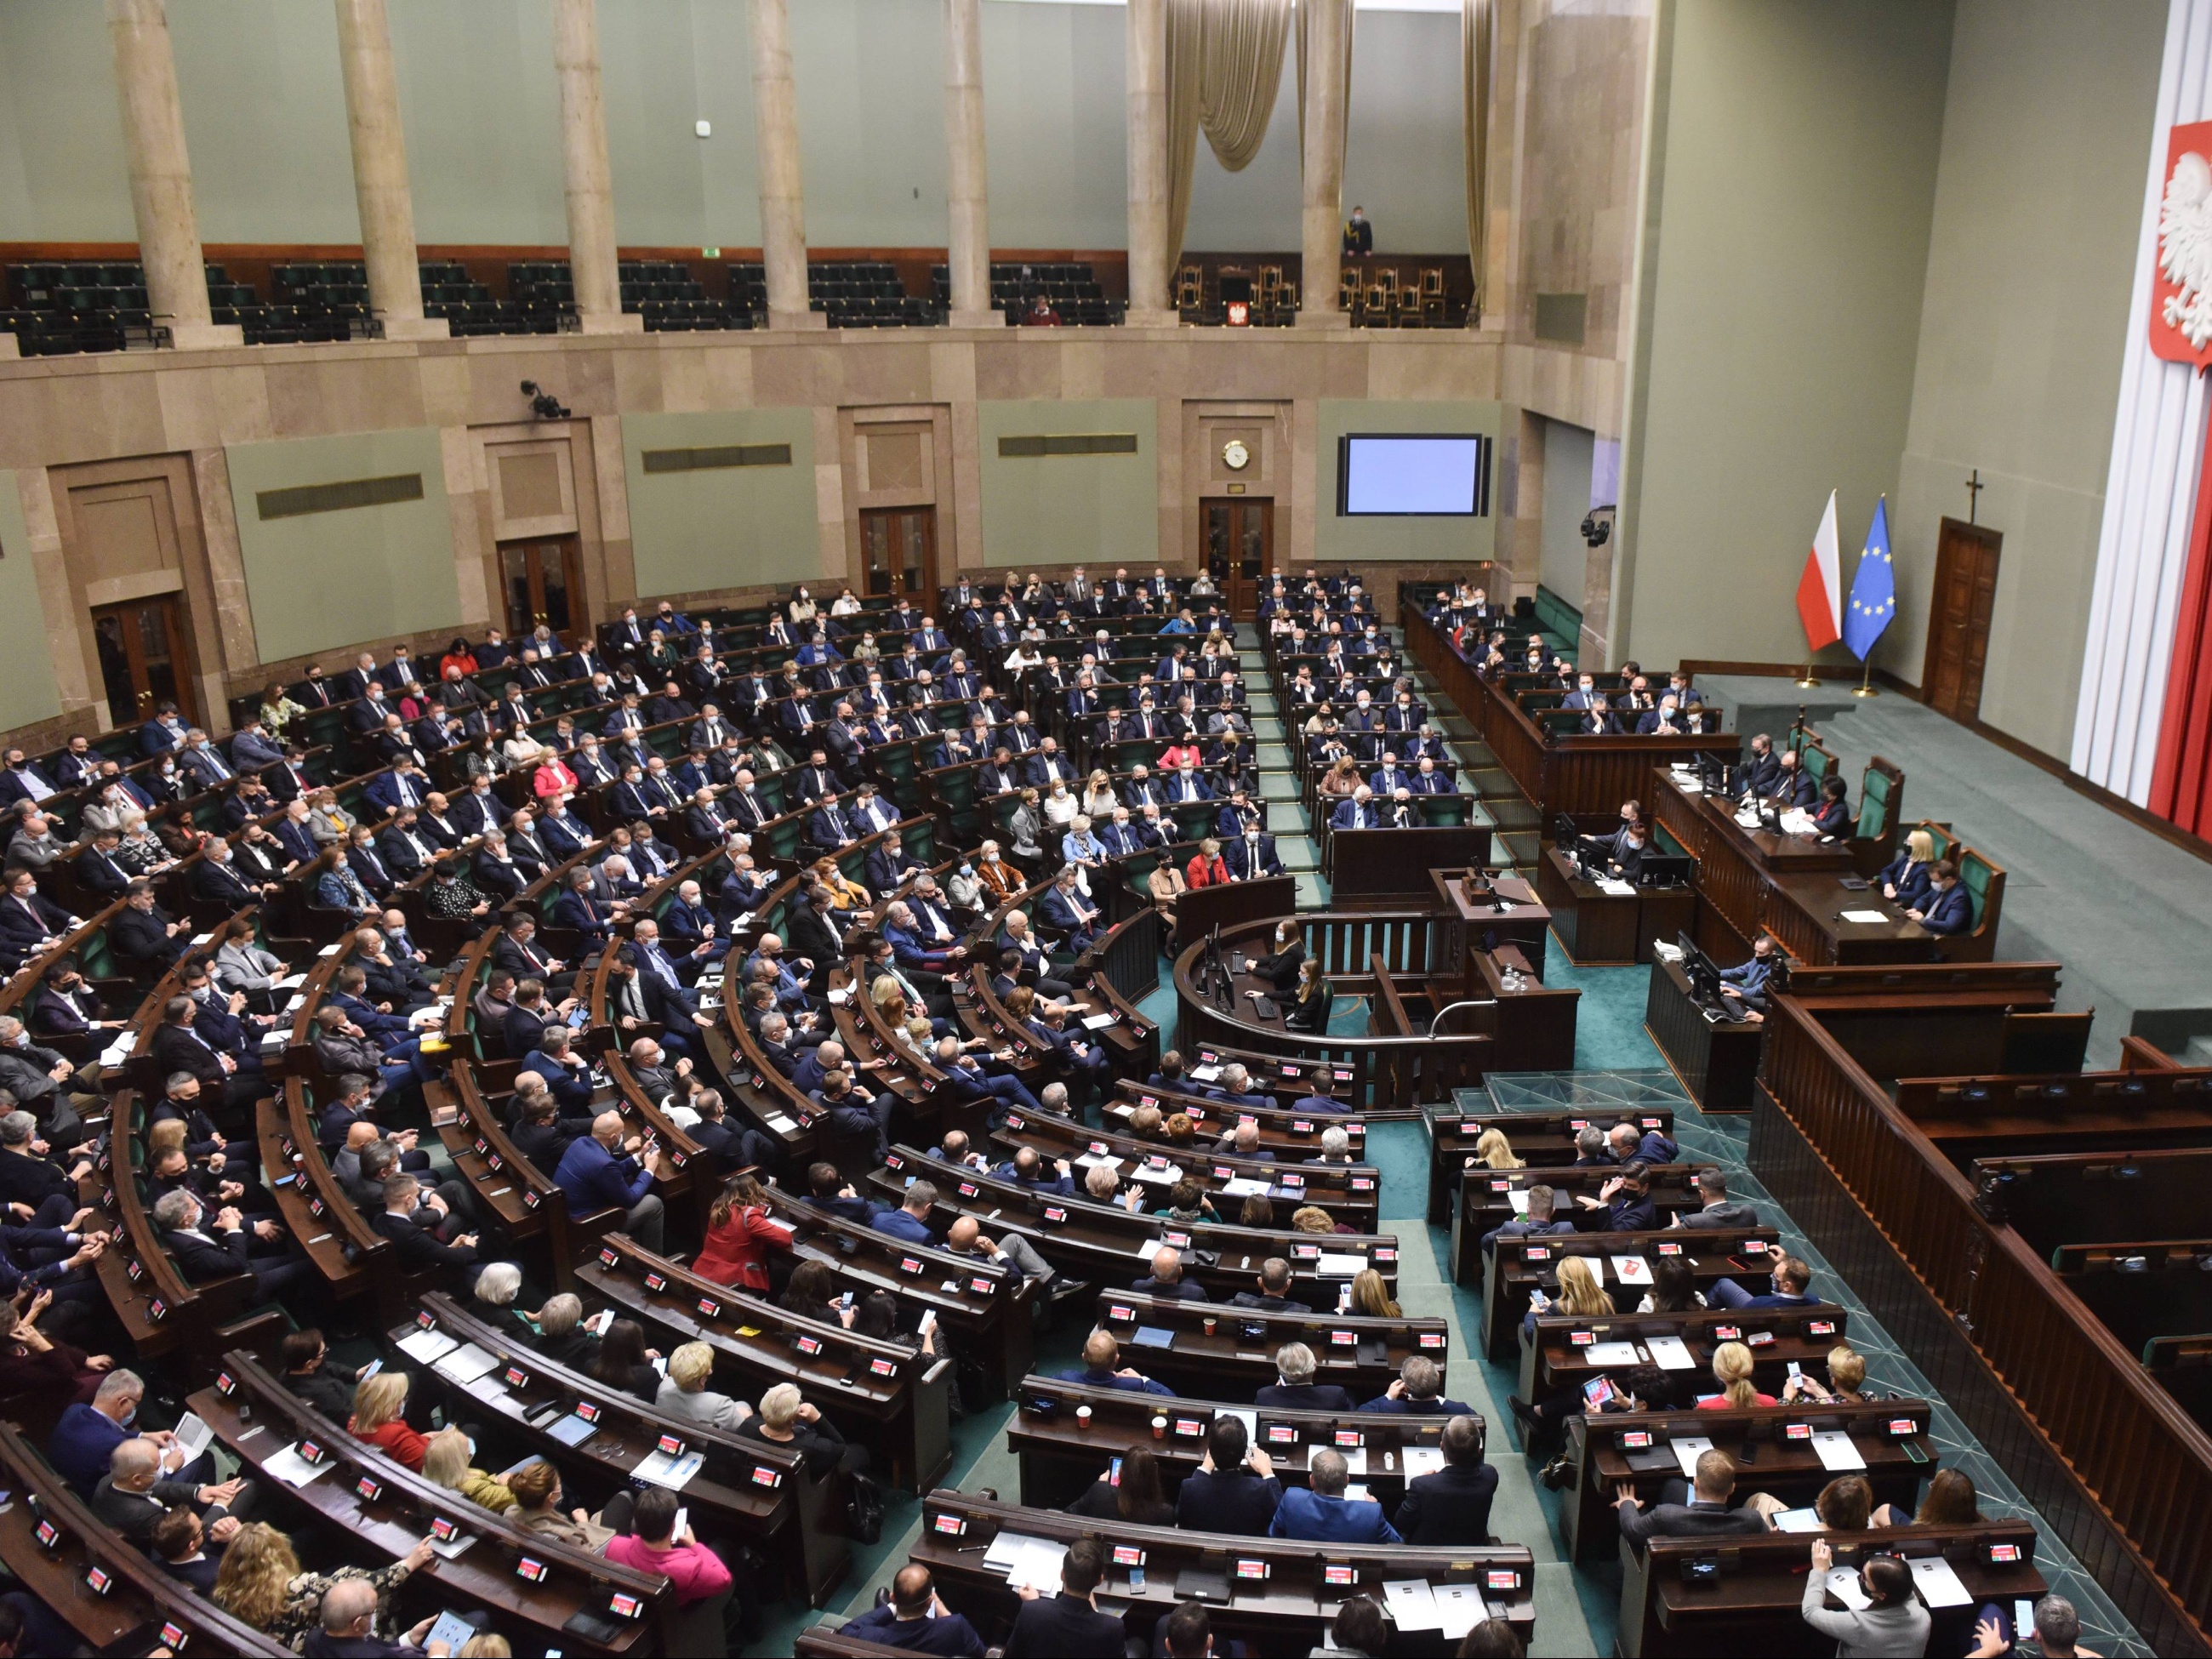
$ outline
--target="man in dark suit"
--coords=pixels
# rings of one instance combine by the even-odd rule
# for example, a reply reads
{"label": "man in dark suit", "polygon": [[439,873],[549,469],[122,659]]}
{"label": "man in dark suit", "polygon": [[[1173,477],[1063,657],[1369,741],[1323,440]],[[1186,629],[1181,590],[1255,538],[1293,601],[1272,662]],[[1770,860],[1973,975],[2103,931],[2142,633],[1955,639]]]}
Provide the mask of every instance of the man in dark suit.
{"label": "man in dark suit", "polygon": [[1302,1342],[1289,1342],[1276,1351],[1279,1382],[1261,1388],[1255,1394],[1255,1405],[1259,1409],[1277,1408],[1326,1411],[1348,1413],[1357,1408],[1350,1393],[1340,1386],[1316,1384],[1316,1360],[1310,1347]]}
{"label": "man in dark suit", "polygon": [[472,1284],[481,1269],[475,1233],[457,1233],[449,1242],[441,1237],[441,1229],[451,1225],[450,1212],[445,1201],[434,1194],[424,1200],[417,1177],[404,1171],[387,1176],[384,1184],[384,1209],[371,1219],[374,1230],[391,1242],[396,1267],[408,1272],[448,1268],[460,1268],[465,1283]]}
{"label": "man in dark suit", "polygon": [[1224,843],[1222,857],[1232,878],[1240,881],[1284,874],[1285,871],[1276,849],[1275,837],[1249,824],[1243,835]]}
{"label": "man in dark suit", "polygon": [[1287,1259],[1271,1256],[1264,1261],[1258,1279],[1258,1291],[1240,1291],[1232,1297],[1231,1305],[1270,1312],[1305,1315],[1312,1311],[1304,1304],[1287,1297],[1292,1273]]}
{"label": "man in dark suit", "polygon": [[1407,1545],[1474,1547],[1488,1542],[1490,1511],[1499,1480],[1498,1471],[1485,1461],[1481,1419],[1460,1414],[1449,1419],[1440,1437],[1444,1468],[1410,1480],[1393,1523]]}
{"label": "man in dark suit", "polygon": [[1708,1293],[1708,1304],[1716,1309],[1754,1309],[1807,1307],[1819,1305],[1820,1298],[1809,1293],[1810,1268],[1803,1259],[1770,1249],[1766,1254],[1772,1263],[1770,1291],[1753,1293],[1730,1279],[1718,1279]]}
{"label": "man in dark suit", "polygon": [[1125,1627],[1121,1617],[1097,1611],[1094,1594],[1104,1574],[1105,1547],[1095,1539],[1085,1538],[1070,1546],[1062,1561],[1058,1594],[1047,1597],[1037,1586],[1017,1586],[1023,1601],[1004,1649],[1007,1659],[1036,1659],[1040,1656],[1054,1656],[1055,1659],[1095,1655],[1114,1659],[1124,1651]]}
{"label": "man in dark suit", "polygon": [[1203,1287],[1184,1277],[1181,1255],[1173,1246],[1163,1245],[1151,1257],[1152,1273],[1132,1284],[1132,1292],[1163,1299],[1204,1302],[1209,1299]]}
{"label": "man in dark suit", "polygon": [[79,884],[88,893],[96,896],[103,904],[125,894],[132,879],[114,855],[120,843],[120,833],[111,827],[94,831],[88,845],[79,853],[71,866]]}
{"label": "man in dark suit", "polygon": [[1753,1206],[1729,1199],[1725,1173],[1717,1168],[1701,1170],[1696,1180],[1704,1206],[1696,1212],[1678,1212],[1671,1224],[1676,1227],[1704,1230],[1732,1231],[1757,1228],[1760,1224],[1759,1213]]}
{"label": "man in dark suit", "polygon": [[138,978],[159,977],[182,953],[191,927],[189,921],[178,921],[155,903],[153,885],[142,878],[132,882],[124,908],[107,927],[107,940],[111,952]]}
{"label": "man in dark suit", "polygon": [[1615,1504],[1620,1533],[1632,1542],[1640,1544],[1653,1537],[1711,1536],[1756,1534],[1766,1530],[1766,1522],[1753,1510],[1729,1508],[1736,1476],[1735,1463],[1725,1452],[1708,1449],[1696,1461],[1693,1492],[1682,1494],[1679,1482],[1670,1482],[1661,1503],[1647,1511],[1624,1482]]}
{"label": "man in dark suit", "polygon": [[1970,932],[1973,925],[1971,899],[1959,880],[1957,865],[1948,859],[1938,860],[1930,869],[1929,896],[1921,908],[1906,911],[1907,917],[1918,921],[1928,932],[1940,935],[1957,935]]}
{"label": "man in dark suit", "polygon": [[1199,1470],[1186,1479],[1176,1497],[1176,1526],[1187,1530],[1255,1537],[1266,1537],[1282,1498],[1282,1487],[1267,1453],[1251,1446],[1243,1421],[1234,1416],[1217,1416],[1208,1432],[1206,1451]]}
{"label": "man in dark suit", "polygon": [[265,1218],[254,1223],[250,1231],[236,1208],[222,1208],[203,1225],[207,1206],[191,1190],[179,1188],[155,1201],[152,1217],[159,1237],[188,1283],[201,1284],[250,1273],[256,1282],[257,1301],[263,1302],[288,1291],[307,1273],[320,1274],[304,1257],[292,1257],[284,1245],[282,1225]]}
{"label": "man in dark suit", "polygon": [[1516,1216],[1484,1234],[1480,1242],[1482,1251],[1492,1252],[1499,1240],[1570,1234],[1577,1231],[1571,1219],[1554,1219],[1557,1194],[1554,1188],[1543,1183],[1528,1188],[1527,1214]]}

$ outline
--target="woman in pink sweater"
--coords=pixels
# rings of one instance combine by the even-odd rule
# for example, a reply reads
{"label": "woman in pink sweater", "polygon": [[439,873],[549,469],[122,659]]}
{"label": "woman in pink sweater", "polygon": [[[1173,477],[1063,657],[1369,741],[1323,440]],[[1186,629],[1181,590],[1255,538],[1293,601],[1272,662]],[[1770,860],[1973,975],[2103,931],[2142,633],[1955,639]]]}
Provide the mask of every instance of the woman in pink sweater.
{"label": "woman in pink sweater", "polygon": [[676,1494],[663,1487],[651,1486],[636,1498],[629,1532],[610,1539],[603,1551],[608,1559],[643,1571],[665,1575],[673,1583],[680,1608],[728,1595],[732,1584],[728,1568],[714,1553],[699,1543],[688,1524],[679,1536],[673,1532],[678,1504]]}

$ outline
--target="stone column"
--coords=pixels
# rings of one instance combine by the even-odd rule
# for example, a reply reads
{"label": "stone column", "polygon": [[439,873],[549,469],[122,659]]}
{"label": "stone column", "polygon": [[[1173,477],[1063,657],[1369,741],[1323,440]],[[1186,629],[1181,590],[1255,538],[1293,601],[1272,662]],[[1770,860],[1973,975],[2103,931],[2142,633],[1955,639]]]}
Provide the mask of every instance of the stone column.
{"label": "stone column", "polygon": [[424,318],[410,186],[385,0],[335,0],[358,208],[372,312],[382,322],[387,339],[444,338],[449,332],[446,320]]}
{"label": "stone column", "polygon": [[642,317],[621,311],[616,232],[605,125],[595,0],[554,0],[554,56],[558,82],[572,283],[583,333],[641,332]]}
{"label": "stone column", "polygon": [[106,9],[143,269],[155,323],[170,327],[176,347],[191,349],[243,343],[240,327],[212,324],[202,246],[197,226],[190,167],[164,0],[107,0]]}
{"label": "stone column", "polygon": [[809,309],[802,173],[787,0],[751,0],[752,71],[763,260],[770,328],[819,328],[827,326],[824,315]]}
{"label": "stone column", "polygon": [[948,270],[951,295],[950,325],[966,327],[988,326],[1004,320],[990,310],[988,179],[981,83],[980,0],[945,0],[945,113],[949,161]]}
{"label": "stone column", "polygon": [[1302,300],[1297,321],[1299,327],[1346,327],[1350,320],[1338,307],[1341,226],[1340,204],[1346,112],[1345,90],[1347,11],[1352,0],[1305,0],[1310,10],[1303,158]]}
{"label": "stone column", "polygon": [[1127,21],[1127,173],[1128,181],[1128,325],[1174,327],[1177,320],[1170,303],[1167,264],[1174,252],[1167,247],[1169,204],[1165,19],[1164,0],[1128,0]]}

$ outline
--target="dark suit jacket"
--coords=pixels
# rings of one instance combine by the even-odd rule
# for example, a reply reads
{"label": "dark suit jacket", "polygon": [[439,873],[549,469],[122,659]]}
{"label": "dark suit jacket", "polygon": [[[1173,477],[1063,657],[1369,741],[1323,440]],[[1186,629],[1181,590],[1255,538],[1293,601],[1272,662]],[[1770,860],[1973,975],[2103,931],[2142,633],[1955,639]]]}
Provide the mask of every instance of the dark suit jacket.
{"label": "dark suit jacket", "polygon": [[1093,1611],[1085,1601],[1062,1594],[1022,1603],[1004,1650],[1006,1659],[1030,1659],[1036,1656],[1053,1656],[1054,1659],[1083,1659],[1089,1655],[1099,1659],[1121,1659],[1125,1650],[1125,1627],[1121,1618]]}
{"label": "dark suit jacket", "polygon": [[1409,1483],[1393,1523],[1407,1545],[1474,1547],[1487,1542],[1491,1507],[1499,1480],[1498,1470],[1486,1463],[1446,1465],[1443,1469],[1418,1477]]}
{"label": "dark suit jacket", "polygon": [[196,1284],[231,1277],[248,1271],[249,1234],[242,1229],[215,1236],[198,1231],[171,1230],[160,1235],[186,1281]]}
{"label": "dark suit jacket", "polygon": [[1356,1409],[1356,1403],[1347,1390],[1334,1385],[1289,1385],[1279,1383],[1261,1388],[1255,1395],[1255,1407],[1260,1409],[1273,1408],[1327,1411],[1348,1413]]}
{"label": "dark suit jacket", "polygon": [[1622,1535],[1638,1545],[1655,1536],[1710,1536],[1757,1534],[1766,1530],[1765,1522],[1753,1511],[1692,1501],[1689,1505],[1667,1504],[1632,1510],[1624,1507],[1618,1511]]}
{"label": "dark suit jacket", "polygon": [[1196,1472],[1187,1478],[1178,1493],[1176,1504],[1177,1526],[1183,1529],[1256,1537],[1266,1536],[1283,1494],[1280,1481],[1273,1477],[1262,1480],[1247,1468],[1234,1472]]}

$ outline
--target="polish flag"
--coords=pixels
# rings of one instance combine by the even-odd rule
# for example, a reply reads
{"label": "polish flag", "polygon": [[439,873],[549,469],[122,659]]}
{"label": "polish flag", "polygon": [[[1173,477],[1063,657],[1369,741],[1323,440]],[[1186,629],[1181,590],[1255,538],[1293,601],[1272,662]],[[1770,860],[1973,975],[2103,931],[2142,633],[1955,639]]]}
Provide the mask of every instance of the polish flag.
{"label": "polish flag", "polygon": [[1839,557],[1835,491],[1832,490],[1796,589],[1796,605],[1810,648],[1815,652],[1841,638]]}

